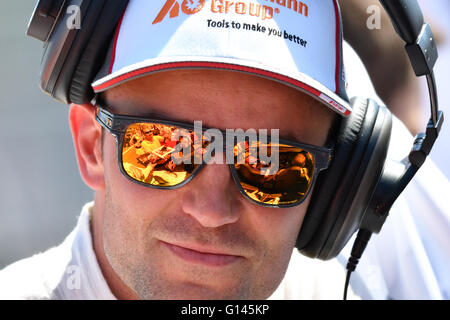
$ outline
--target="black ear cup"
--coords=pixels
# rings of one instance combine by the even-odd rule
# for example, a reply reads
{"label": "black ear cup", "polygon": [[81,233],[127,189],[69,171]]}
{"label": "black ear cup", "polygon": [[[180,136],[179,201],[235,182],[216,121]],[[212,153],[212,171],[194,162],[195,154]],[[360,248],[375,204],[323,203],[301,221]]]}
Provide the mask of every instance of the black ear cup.
{"label": "black ear cup", "polygon": [[296,247],[304,254],[310,257],[326,260],[335,257],[345,245],[352,235],[359,227],[373,192],[382,173],[389,143],[392,124],[391,114],[385,107],[381,107],[373,100],[355,98],[351,100],[353,111],[350,117],[342,121],[339,135],[334,150],[333,159],[328,169],[321,173],[315,186],[310,204],[297,240]]}
{"label": "black ear cup", "polygon": [[111,26],[117,26],[118,22],[123,14],[128,1],[106,1],[100,15],[96,20],[96,24],[94,29],[77,65],[73,74],[69,92],[69,98],[71,102],[81,104],[91,101],[94,95],[93,89],[90,84],[102,65],[110,42],[113,37],[115,29]]}
{"label": "black ear cup", "polygon": [[[41,89],[56,99],[67,104],[73,102],[81,104],[91,100],[93,93],[90,85],[93,78],[100,68],[119,20],[126,7],[128,1],[124,0],[97,0],[67,1],[57,10],[53,8],[52,12],[59,12],[56,18],[45,28],[50,29],[43,33],[39,29],[45,24],[35,18],[41,16],[43,8],[50,1],[42,0],[38,3],[27,33],[33,36],[33,29],[39,30],[39,34],[48,34],[48,39],[45,40],[44,54],[41,63]],[[80,28],[71,28],[67,20],[71,18],[66,10],[74,5],[79,11]]]}

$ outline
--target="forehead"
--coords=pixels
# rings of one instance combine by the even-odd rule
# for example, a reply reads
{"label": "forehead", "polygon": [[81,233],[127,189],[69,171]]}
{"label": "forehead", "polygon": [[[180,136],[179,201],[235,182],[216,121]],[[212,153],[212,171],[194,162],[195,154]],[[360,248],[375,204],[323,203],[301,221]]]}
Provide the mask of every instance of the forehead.
{"label": "forehead", "polygon": [[282,138],[319,145],[324,143],[335,113],[304,93],[271,80],[236,72],[213,70],[197,69],[189,70],[165,71],[130,81],[105,92],[104,97],[112,112],[129,115],[149,117],[185,122],[202,121],[203,126],[223,129],[279,129]]}

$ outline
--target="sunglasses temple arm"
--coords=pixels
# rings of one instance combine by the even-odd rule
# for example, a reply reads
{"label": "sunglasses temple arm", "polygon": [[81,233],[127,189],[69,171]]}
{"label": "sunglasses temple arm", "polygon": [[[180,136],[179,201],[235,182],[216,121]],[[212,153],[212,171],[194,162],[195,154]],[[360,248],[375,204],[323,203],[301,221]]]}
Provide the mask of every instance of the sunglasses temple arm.
{"label": "sunglasses temple arm", "polygon": [[95,110],[97,122],[99,122],[102,126],[103,127],[111,133],[114,133],[113,127],[114,121],[114,115],[103,109],[98,106],[96,106],[96,110]]}

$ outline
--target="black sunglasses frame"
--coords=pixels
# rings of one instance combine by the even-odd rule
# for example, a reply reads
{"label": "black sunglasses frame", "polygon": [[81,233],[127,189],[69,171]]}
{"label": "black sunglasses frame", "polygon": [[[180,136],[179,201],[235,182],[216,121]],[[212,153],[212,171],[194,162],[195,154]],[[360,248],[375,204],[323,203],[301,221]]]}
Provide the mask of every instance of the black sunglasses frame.
{"label": "black sunglasses frame", "polygon": [[[112,134],[116,142],[118,164],[121,172],[125,177],[134,182],[147,187],[159,189],[170,190],[179,188],[191,181],[206,164],[205,161],[197,166],[186,180],[174,186],[156,186],[134,179],[128,175],[123,166],[122,156],[123,140],[125,132],[130,125],[137,123],[152,123],[178,127],[189,130],[194,130],[194,125],[183,123],[165,120],[145,118],[141,117],[114,114],[106,110],[106,107],[96,104],[96,121],[111,134]],[[332,148],[316,146],[287,140],[280,138],[278,143],[300,148],[314,156],[314,170],[312,179],[307,192],[301,200],[292,203],[284,204],[268,204],[254,200],[246,193],[242,186],[234,164],[228,164],[234,181],[240,192],[245,198],[258,205],[267,207],[278,208],[285,208],[300,205],[308,196],[311,191],[320,171],[327,169],[332,158]],[[205,127],[203,131],[210,129]],[[222,130],[220,130],[225,135],[227,134]]]}

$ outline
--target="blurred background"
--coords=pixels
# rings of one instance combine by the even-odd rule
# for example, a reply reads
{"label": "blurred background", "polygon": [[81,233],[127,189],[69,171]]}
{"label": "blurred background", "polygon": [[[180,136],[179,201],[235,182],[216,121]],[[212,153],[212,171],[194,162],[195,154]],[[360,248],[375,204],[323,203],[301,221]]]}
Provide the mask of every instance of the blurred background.
{"label": "blurred background", "polygon": [[[0,41],[2,50],[0,62],[0,69],[3,75],[0,79],[0,242],[0,269],[13,262],[59,244],[74,228],[83,203],[93,200],[93,192],[84,185],[79,174],[68,124],[68,107],[54,101],[39,90],[39,67],[42,50],[42,43],[25,36],[27,24],[35,5],[36,0],[0,1]],[[404,120],[412,133],[423,129],[429,117],[429,107],[425,81],[416,82],[412,74],[400,41],[393,33],[392,25],[384,16],[381,20],[381,29],[368,30],[366,22],[370,15],[367,10],[370,5],[379,5],[377,0],[340,0],[343,9],[345,37],[362,57],[380,95],[397,116]],[[431,156],[444,173],[450,178],[449,152],[450,140],[450,110],[448,104],[450,100],[450,82],[448,73],[450,69],[450,0],[419,0],[427,20],[438,35],[440,56],[435,69],[442,110],[447,110],[447,120]]]}
{"label": "blurred background", "polygon": [[83,204],[93,198],[93,192],[84,185],[79,175],[68,124],[68,106],[55,102],[42,92],[38,86],[40,61],[42,52],[42,43],[25,35],[27,24],[35,5],[36,0],[15,0],[0,1],[0,36],[1,50],[0,69],[3,75],[0,79],[0,236],[0,269],[17,260],[59,244],[70,232],[74,227]]}

